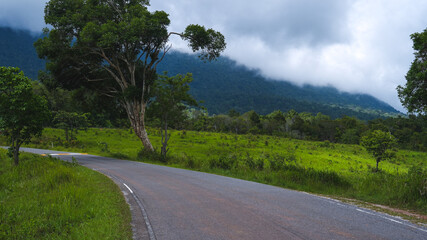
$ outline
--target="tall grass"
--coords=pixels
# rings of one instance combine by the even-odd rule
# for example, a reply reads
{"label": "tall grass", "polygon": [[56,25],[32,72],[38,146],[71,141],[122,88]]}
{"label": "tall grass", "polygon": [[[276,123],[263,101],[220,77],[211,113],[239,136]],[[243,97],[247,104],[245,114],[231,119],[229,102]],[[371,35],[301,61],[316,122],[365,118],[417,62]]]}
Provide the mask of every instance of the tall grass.
{"label": "tall grass", "polygon": [[118,187],[109,179],[103,175],[72,163],[68,163],[55,159],[22,153],[20,165],[16,167],[11,165],[11,160],[6,156],[5,151],[0,149],[0,239],[131,239],[130,218],[129,209]]}
{"label": "tall grass", "polygon": [[423,213],[427,213],[427,170],[420,167],[414,166],[407,173],[393,174],[385,172],[371,172],[361,176],[354,183],[355,190],[353,193],[356,197],[367,201],[378,202],[393,206],[398,206],[406,208],[415,209]]}

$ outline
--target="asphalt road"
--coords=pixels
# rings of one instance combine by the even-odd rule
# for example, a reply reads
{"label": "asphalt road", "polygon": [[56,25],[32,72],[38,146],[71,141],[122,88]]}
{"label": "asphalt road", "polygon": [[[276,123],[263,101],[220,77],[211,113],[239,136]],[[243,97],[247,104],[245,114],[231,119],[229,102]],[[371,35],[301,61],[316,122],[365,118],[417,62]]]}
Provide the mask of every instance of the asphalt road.
{"label": "asphalt road", "polygon": [[[54,155],[62,159],[70,161],[72,156],[76,158],[81,165],[97,170],[111,177],[124,191],[125,195],[131,202],[131,208],[134,218],[140,218],[135,223],[135,237],[139,239],[181,239],[186,240],[197,239],[257,239],[360,239],[427,239],[427,228],[412,224],[399,218],[350,205],[334,200],[309,194],[251,182],[199,172],[89,155],[75,155]],[[21,150],[41,154],[61,154],[61,152],[23,148]]]}

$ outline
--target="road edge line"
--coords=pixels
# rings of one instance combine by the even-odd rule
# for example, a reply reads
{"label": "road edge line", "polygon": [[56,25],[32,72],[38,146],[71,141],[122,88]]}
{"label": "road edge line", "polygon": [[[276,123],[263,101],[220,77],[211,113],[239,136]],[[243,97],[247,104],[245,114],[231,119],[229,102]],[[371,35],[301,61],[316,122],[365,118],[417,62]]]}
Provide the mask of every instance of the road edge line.
{"label": "road edge line", "polygon": [[132,190],[124,181],[120,179],[115,176],[111,175],[110,174],[103,171],[100,171],[100,169],[92,169],[99,172],[100,172],[109,177],[121,183],[127,188],[137,204],[139,208],[145,223],[149,237],[150,240],[157,240],[153,229],[151,224],[147,213],[143,204],[140,200],[135,194]]}

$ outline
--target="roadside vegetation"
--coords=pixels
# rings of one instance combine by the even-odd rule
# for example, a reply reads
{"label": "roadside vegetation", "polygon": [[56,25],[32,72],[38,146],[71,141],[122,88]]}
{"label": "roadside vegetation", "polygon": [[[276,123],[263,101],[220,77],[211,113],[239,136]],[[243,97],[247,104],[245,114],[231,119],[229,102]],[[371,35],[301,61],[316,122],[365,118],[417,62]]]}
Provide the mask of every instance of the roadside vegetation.
{"label": "roadside vegetation", "polygon": [[132,239],[132,233],[130,227],[130,211],[118,187],[106,176],[76,164],[64,162],[56,159],[29,154],[21,153],[19,166],[13,166],[13,162],[7,155],[7,151],[0,148],[0,239]]}
{"label": "roadside vegetation", "polygon": [[358,145],[332,143],[328,141],[311,141],[264,135],[243,135],[220,133],[189,131],[170,131],[171,140],[169,146],[170,150],[165,161],[160,155],[161,139],[161,129],[148,129],[150,139],[157,150],[153,153],[142,149],[139,140],[130,129],[113,129],[91,128],[85,131],[79,131],[76,136],[78,140],[70,142],[65,141],[63,137],[63,130],[46,128],[41,137],[33,138],[28,146],[32,147],[80,152],[84,152],[117,158],[148,162],[212,173],[244,179],[303,191],[356,199],[406,209],[411,209],[423,214],[427,214],[427,153],[405,150],[398,150],[392,158],[381,162],[378,172],[376,169],[376,159],[362,147]]}

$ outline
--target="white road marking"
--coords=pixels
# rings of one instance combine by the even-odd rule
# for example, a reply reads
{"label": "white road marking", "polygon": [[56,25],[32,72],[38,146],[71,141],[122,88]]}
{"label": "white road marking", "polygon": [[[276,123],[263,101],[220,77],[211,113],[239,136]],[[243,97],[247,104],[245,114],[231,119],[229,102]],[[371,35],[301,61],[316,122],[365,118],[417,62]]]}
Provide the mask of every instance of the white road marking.
{"label": "white road marking", "polygon": [[153,229],[144,206],[137,196],[136,195],[127,184],[124,183],[124,181],[117,177],[113,175],[111,175],[106,172],[99,170],[97,171],[100,172],[111,178],[116,180],[117,181],[123,183],[124,186],[128,189],[135,200],[140,209],[143,216],[144,220],[145,221],[149,237],[150,240],[157,240]]}
{"label": "white road marking", "polygon": [[414,225],[399,221],[396,220],[385,216],[380,215],[382,214],[377,214],[370,212],[362,210],[363,209],[356,208],[357,211],[365,213],[371,215],[379,217],[396,223],[409,227],[425,232],[427,232],[425,229],[414,226]]}
{"label": "white road marking", "polygon": [[348,208],[349,207],[354,207],[355,210],[371,215],[379,217],[396,223],[419,230],[425,232],[427,232],[427,230],[422,228],[418,227],[415,225],[400,221],[384,216],[384,214],[376,213],[371,212],[363,210],[352,205],[346,205],[341,203],[343,202],[332,198],[316,195],[304,192],[300,192],[302,193],[313,196],[316,196],[324,199],[330,203],[334,204],[339,206]]}
{"label": "white road marking", "polygon": [[[360,212],[375,216],[400,224],[405,226],[410,227],[414,229],[419,230],[423,232],[427,232],[427,230],[422,228],[418,227],[415,225],[400,221],[384,216],[384,214],[376,213],[371,212],[363,210],[354,206],[352,207],[356,207],[354,209]],[[322,196],[317,196],[324,199],[325,199],[329,202],[336,205],[343,207],[349,207],[353,205],[346,205],[342,204],[342,202],[338,200]]]}
{"label": "white road marking", "polygon": [[139,199],[127,185],[123,182],[124,186],[128,188],[131,193],[131,194],[134,198],[140,208],[142,214],[147,227],[148,233],[150,240],[156,240],[156,237],[154,231],[152,227],[146,211],[145,208],[142,203]]}
{"label": "white road marking", "polygon": [[127,186],[124,182],[123,184],[133,195],[133,191],[129,188],[131,187]]}

